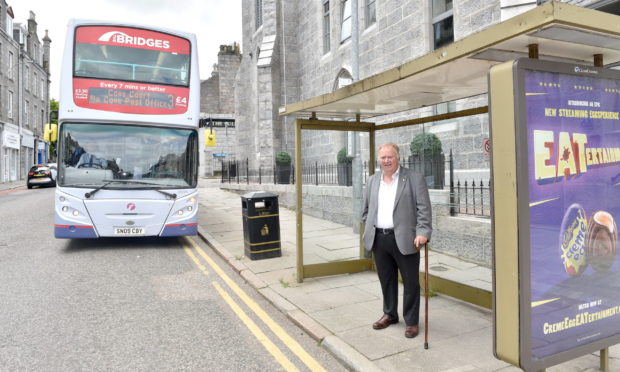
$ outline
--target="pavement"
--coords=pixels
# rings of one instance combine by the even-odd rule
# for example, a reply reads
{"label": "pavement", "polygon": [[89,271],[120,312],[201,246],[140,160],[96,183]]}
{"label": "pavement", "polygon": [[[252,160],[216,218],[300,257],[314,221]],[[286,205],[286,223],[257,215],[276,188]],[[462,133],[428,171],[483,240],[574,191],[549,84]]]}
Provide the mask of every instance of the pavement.
{"label": "pavement", "polygon": [[[382,295],[376,272],[372,271],[317,278],[306,278],[301,284],[296,281],[296,220],[295,211],[280,207],[279,220],[283,256],[253,261],[245,256],[240,194],[220,189],[219,180],[199,179],[199,235],[251,285],[262,295],[350,369],[356,371],[519,371],[519,369],[493,357],[492,311],[439,294],[429,297],[429,348],[424,350],[424,300],[421,298],[420,335],[412,339],[404,338],[404,321],[382,330],[372,330],[372,323],[382,315]],[[359,255],[359,236],[349,227],[310,216],[304,216],[304,263],[312,263],[345,260]],[[491,291],[491,269],[450,256],[431,251],[429,255],[429,272]],[[598,371],[600,353],[596,352],[547,369],[554,372],[575,371]],[[609,348],[609,371],[620,371],[620,344]],[[25,186],[25,180],[0,184],[0,192]]]}

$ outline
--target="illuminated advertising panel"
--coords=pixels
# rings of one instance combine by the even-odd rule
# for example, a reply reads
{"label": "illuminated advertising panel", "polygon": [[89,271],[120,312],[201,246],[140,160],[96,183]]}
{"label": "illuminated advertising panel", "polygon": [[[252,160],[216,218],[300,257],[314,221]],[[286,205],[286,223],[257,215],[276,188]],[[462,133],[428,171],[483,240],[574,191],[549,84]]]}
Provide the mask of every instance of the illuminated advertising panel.
{"label": "illuminated advertising panel", "polygon": [[[518,260],[513,267],[518,273],[518,284],[511,286],[508,279],[496,272],[496,310],[511,311],[497,302],[508,288],[512,288],[518,302],[519,329],[515,333],[515,344],[519,344],[518,365],[527,370],[538,370],[617,343],[620,335],[620,261],[617,257],[618,239],[617,225],[620,220],[620,72],[581,65],[554,63],[524,59],[514,64],[512,72],[514,87],[514,133],[517,218]],[[495,219],[494,248],[496,262],[509,268],[498,231],[508,219]],[[500,351],[509,344],[500,333],[496,333],[496,355],[502,356]],[[495,187],[495,208],[505,208],[498,199],[503,193]],[[495,119],[493,131],[502,130]],[[494,166],[494,173],[502,172]],[[496,314],[496,321],[503,316]]]}
{"label": "illuminated advertising panel", "polygon": [[162,115],[171,114],[181,114],[187,111],[189,91],[190,43],[187,39],[163,33],[128,27],[96,26],[81,26],[76,29],[75,36],[73,79],[73,98],[76,105],[80,107],[125,113]]}
{"label": "illuminated advertising panel", "polygon": [[616,257],[618,241],[617,222],[620,218],[620,84],[618,80],[600,79],[595,69],[574,67],[583,71],[581,75],[525,70],[525,79],[528,149],[528,166],[530,219],[532,358],[542,358],[620,333],[620,261]]}

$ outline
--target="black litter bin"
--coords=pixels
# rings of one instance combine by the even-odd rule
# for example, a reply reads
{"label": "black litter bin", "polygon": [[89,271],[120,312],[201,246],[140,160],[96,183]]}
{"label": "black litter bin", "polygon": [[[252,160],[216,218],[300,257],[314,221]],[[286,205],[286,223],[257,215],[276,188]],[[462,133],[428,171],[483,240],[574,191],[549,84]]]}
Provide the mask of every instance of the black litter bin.
{"label": "black litter bin", "polygon": [[256,260],[281,256],[281,243],[280,238],[279,215],[278,196],[264,191],[252,192],[242,195],[242,207],[245,255],[252,260]]}

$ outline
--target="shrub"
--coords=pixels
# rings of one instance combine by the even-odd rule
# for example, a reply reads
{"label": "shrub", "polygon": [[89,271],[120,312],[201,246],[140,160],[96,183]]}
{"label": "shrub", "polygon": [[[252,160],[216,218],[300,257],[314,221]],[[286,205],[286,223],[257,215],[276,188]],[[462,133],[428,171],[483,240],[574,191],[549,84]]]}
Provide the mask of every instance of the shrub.
{"label": "shrub", "polygon": [[414,137],[410,145],[411,153],[413,155],[420,155],[423,153],[426,155],[434,155],[442,153],[442,147],[441,142],[435,134],[431,133],[420,133]]}
{"label": "shrub", "polygon": [[275,161],[277,165],[290,165],[291,163],[291,159],[290,155],[286,152],[281,152],[276,155]]}
{"label": "shrub", "polygon": [[347,151],[346,147],[344,147],[338,152],[337,157],[337,162],[341,164],[346,163],[344,164],[348,164],[352,163],[353,157],[347,156]]}

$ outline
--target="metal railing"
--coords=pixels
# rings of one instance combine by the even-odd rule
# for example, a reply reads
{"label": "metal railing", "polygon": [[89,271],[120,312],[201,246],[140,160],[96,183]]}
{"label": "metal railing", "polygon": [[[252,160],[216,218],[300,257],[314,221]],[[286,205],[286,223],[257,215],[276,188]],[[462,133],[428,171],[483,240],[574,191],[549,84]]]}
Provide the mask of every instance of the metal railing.
{"label": "metal railing", "polygon": [[450,193],[450,213],[452,216],[459,215],[469,215],[487,217],[491,217],[491,202],[490,197],[491,183],[489,179],[486,184],[481,180],[477,182],[474,180],[462,182],[458,179],[456,185],[451,186]]}
{"label": "metal railing", "polygon": [[[441,190],[449,187],[449,201],[448,205],[451,215],[467,215],[485,217],[490,217],[491,213],[490,192],[490,180],[467,180],[463,181],[455,179],[453,156],[451,150],[446,159],[443,155],[439,156],[423,158],[409,158],[401,161],[401,165],[424,175],[429,189]],[[249,159],[240,160],[221,161],[221,183],[288,184],[295,184],[295,165],[276,165],[259,167],[255,169],[250,169]],[[306,185],[329,185],[352,186],[352,163],[333,163],[316,161],[302,163],[302,183]],[[362,181],[364,186],[369,176],[368,162],[362,162]],[[446,170],[449,170],[449,183],[445,184]]]}

